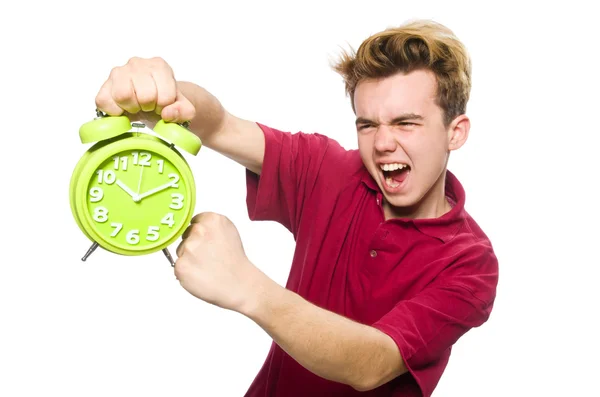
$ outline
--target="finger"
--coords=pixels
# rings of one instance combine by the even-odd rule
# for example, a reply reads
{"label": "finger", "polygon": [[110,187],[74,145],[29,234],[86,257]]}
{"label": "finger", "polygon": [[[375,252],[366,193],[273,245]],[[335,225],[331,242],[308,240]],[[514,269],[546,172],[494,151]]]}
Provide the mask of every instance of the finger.
{"label": "finger", "polygon": [[191,121],[195,116],[196,112],[194,107],[192,103],[180,92],[182,91],[177,90],[175,102],[165,107],[162,111],[161,116],[163,120],[170,122],[175,122],[179,123],[187,121]]}
{"label": "finger", "polygon": [[137,102],[141,110],[147,112],[153,111],[155,109],[157,98],[157,88],[153,76],[149,73],[142,73],[133,74],[131,79]]}
{"label": "finger", "polygon": [[154,110],[160,116],[165,107],[171,105],[177,101],[177,85],[172,73],[169,69],[162,68],[159,70],[151,72],[156,86],[157,92],[156,104]]}
{"label": "finger", "polygon": [[185,241],[183,241],[177,246],[176,250],[176,254],[178,257],[178,262],[183,255],[184,251],[184,247]]}
{"label": "finger", "polygon": [[107,79],[101,87],[95,99],[96,107],[99,110],[111,116],[118,116],[123,114],[124,110],[115,102],[112,96],[112,79]]}
{"label": "finger", "polygon": [[189,227],[188,227],[182,236],[182,240],[176,249],[176,253],[178,257],[183,257],[187,249],[188,251],[190,247],[193,247],[197,245],[197,240],[188,238],[195,228]]}
{"label": "finger", "polygon": [[191,221],[189,222],[192,224],[199,223],[203,223],[212,221],[216,221],[222,218],[224,218],[224,215],[215,212],[209,211],[204,211],[206,212],[201,212],[192,217]]}
{"label": "finger", "polygon": [[198,213],[191,219],[190,224],[203,229],[200,230],[208,230],[228,222],[228,219],[224,215],[214,212],[208,211],[206,212]]}
{"label": "finger", "polygon": [[137,102],[136,95],[132,79],[130,74],[122,69],[118,68],[113,70],[112,75],[111,95],[114,101],[123,109],[132,114],[138,113],[141,109],[139,103]]}
{"label": "finger", "polygon": [[190,226],[188,226],[182,235],[182,240],[183,240],[187,239],[192,232],[194,228],[191,224]]}
{"label": "finger", "polygon": [[184,258],[179,257],[175,262],[175,264],[173,268],[174,274],[176,279],[181,282],[180,278],[182,269],[185,265],[186,259]]}
{"label": "finger", "polygon": [[202,222],[202,219],[206,217],[206,213],[204,212],[200,212],[192,217],[190,221],[191,224],[194,224]]}

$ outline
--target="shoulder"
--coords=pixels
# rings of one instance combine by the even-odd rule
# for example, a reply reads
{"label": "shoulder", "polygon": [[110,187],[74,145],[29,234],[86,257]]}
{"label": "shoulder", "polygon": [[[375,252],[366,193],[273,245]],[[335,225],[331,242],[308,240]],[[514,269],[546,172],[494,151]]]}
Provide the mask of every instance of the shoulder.
{"label": "shoulder", "polygon": [[446,236],[448,237],[444,244],[445,255],[448,260],[444,269],[440,275],[442,279],[452,280],[452,282],[461,284],[462,287],[467,289],[477,298],[488,303],[494,300],[499,274],[499,262],[491,240],[471,214],[464,208],[465,200],[465,193],[458,179],[449,172],[448,177],[447,194],[455,203],[454,207],[449,216],[449,232]]}
{"label": "shoulder", "polygon": [[266,153],[275,154],[294,160],[300,164],[311,164],[311,169],[318,169],[320,176],[327,177],[331,176],[346,177],[359,174],[362,167],[362,162],[358,149],[346,149],[335,139],[322,133],[298,131],[294,132],[282,130],[257,123],[265,135]]}
{"label": "shoulder", "polygon": [[333,155],[343,155],[351,151],[345,148],[336,140],[322,133],[316,132],[294,131],[296,132],[274,128],[261,123],[257,123],[260,128],[262,129],[266,139],[272,144],[287,145],[292,149],[296,150],[306,146],[324,152],[326,151]]}

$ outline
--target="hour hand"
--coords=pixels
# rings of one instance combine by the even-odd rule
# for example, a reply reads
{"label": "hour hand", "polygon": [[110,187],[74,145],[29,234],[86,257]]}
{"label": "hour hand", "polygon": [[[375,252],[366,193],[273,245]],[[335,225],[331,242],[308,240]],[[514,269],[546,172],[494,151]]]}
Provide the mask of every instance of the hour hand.
{"label": "hour hand", "polygon": [[169,188],[173,186],[174,182],[170,182],[165,184],[164,184],[139,195],[137,198],[140,200],[153,194],[157,193],[161,191]]}
{"label": "hour hand", "polygon": [[134,192],[119,179],[117,179],[116,182],[116,184],[132,197],[135,202],[139,201],[139,196]]}

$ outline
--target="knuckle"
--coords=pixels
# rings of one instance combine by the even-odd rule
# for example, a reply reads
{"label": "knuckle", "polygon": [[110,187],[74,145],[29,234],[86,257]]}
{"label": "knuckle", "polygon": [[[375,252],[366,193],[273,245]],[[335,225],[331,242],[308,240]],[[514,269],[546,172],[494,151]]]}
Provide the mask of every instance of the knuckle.
{"label": "knuckle", "polygon": [[180,258],[184,258],[186,260],[185,261],[182,266],[184,270],[185,269],[189,268],[191,266],[190,261],[191,259],[192,261],[194,257],[195,258],[198,245],[195,241],[191,240],[193,241],[187,241],[181,248],[181,253]]}
{"label": "knuckle", "polygon": [[212,229],[218,226],[226,218],[222,215],[214,212],[202,212],[193,217],[192,222],[192,233],[196,234],[201,233],[201,235],[205,235]]}
{"label": "knuckle", "polygon": [[158,106],[165,107],[175,102],[176,98],[176,93],[174,92],[161,92],[158,96],[156,102]]}
{"label": "knuckle", "polygon": [[101,92],[96,95],[95,102],[97,108],[101,109],[106,107],[109,102],[110,98],[105,92]]}
{"label": "knuckle", "polygon": [[162,65],[166,64],[165,60],[161,57],[159,56],[155,56],[150,58],[149,57],[149,61],[154,65]]}
{"label": "knuckle", "polygon": [[205,222],[206,223],[212,225],[216,224],[217,223],[222,219],[222,215],[218,214],[214,212],[206,212],[203,218]]}
{"label": "knuckle", "polygon": [[161,57],[156,56],[149,59],[149,64],[152,68],[156,68],[160,69],[160,68],[169,70],[171,69],[167,62]]}
{"label": "knuckle", "polygon": [[136,56],[134,56],[130,58],[127,63],[129,65],[138,65],[144,61],[144,59],[140,57]]}
{"label": "knuckle", "polygon": [[181,280],[185,274],[185,270],[186,266],[184,261],[180,260],[179,260],[175,263],[174,270],[174,271],[176,278]]}
{"label": "knuckle", "polygon": [[198,236],[204,236],[206,233],[206,228],[200,223],[195,223],[195,224],[191,226],[191,234]]}
{"label": "knuckle", "polygon": [[118,66],[112,68],[109,74],[109,77],[113,79],[122,73],[123,68],[122,66]]}
{"label": "knuckle", "polygon": [[181,244],[183,244],[187,238],[188,238],[192,231],[192,225],[189,225],[185,230],[183,234],[182,233],[182,238],[183,240]]}
{"label": "knuckle", "polygon": [[194,106],[190,104],[190,105],[186,107],[185,112],[186,116],[187,114],[190,120],[195,118],[196,116],[196,110]]}
{"label": "knuckle", "polygon": [[184,255],[190,256],[194,256],[193,255],[196,250],[196,244],[187,244],[183,249]]}
{"label": "knuckle", "polygon": [[138,93],[137,98],[137,100],[140,105],[149,105],[154,103],[155,101],[155,95],[152,93],[144,92],[146,93]]}
{"label": "knuckle", "polygon": [[118,103],[122,103],[127,102],[132,99],[133,95],[133,92],[130,87],[125,87],[119,86],[121,87],[114,87],[112,95],[114,100]]}

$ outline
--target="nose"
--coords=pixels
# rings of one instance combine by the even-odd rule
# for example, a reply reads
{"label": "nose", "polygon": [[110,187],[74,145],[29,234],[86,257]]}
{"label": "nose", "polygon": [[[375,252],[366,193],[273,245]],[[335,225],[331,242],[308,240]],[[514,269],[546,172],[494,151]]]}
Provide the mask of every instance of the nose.
{"label": "nose", "polygon": [[391,152],[395,151],[397,144],[393,133],[388,126],[381,125],[377,130],[375,135],[374,142],[375,149],[380,152]]}

